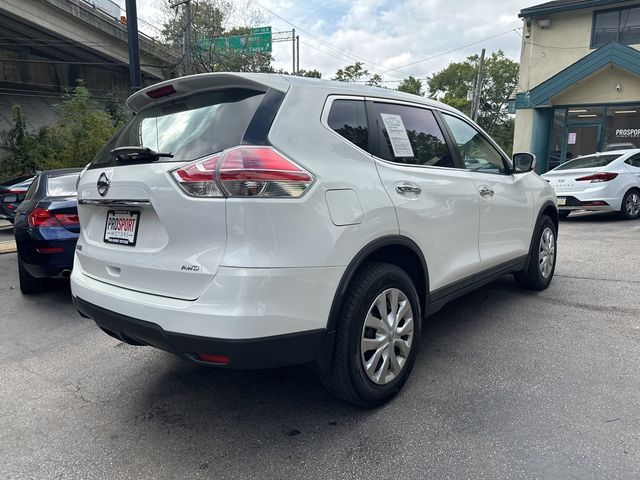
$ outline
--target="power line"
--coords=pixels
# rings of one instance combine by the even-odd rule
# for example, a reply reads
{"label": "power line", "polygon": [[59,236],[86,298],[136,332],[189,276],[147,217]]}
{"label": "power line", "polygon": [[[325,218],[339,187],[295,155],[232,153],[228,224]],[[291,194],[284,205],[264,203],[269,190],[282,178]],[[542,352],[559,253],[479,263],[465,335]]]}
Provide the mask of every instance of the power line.
{"label": "power line", "polygon": [[355,60],[358,61],[363,61],[364,63],[375,67],[386,68],[385,66],[378,64],[344,49],[342,49],[326,41],[320,37],[307,30],[302,28],[286,19],[263,5],[259,2],[254,0],[254,3],[263,9],[296,29],[305,33],[319,42],[326,46],[339,52],[350,59],[349,61]]}
{"label": "power line", "polygon": [[438,54],[428,57],[397,67],[388,70],[381,73],[386,73],[403,68],[427,61],[470,47],[487,41],[493,39],[511,32],[514,32],[521,29],[523,27],[519,27],[513,29],[507,30],[497,34],[477,41],[472,43],[461,46]]}

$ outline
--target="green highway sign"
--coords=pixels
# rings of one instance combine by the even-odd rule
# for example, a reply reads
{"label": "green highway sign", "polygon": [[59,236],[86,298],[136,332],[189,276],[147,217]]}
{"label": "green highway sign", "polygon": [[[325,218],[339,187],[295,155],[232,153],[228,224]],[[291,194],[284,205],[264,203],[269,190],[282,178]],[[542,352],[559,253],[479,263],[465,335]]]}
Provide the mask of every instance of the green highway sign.
{"label": "green highway sign", "polygon": [[241,53],[270,53],[272,50],[272,37],[271,26],[264,27],[252,28],[248,34],[242,35],[222,37],[211,39],[201,39],[198,43],[199,49],[204,50],[225,51],[229,50]]}

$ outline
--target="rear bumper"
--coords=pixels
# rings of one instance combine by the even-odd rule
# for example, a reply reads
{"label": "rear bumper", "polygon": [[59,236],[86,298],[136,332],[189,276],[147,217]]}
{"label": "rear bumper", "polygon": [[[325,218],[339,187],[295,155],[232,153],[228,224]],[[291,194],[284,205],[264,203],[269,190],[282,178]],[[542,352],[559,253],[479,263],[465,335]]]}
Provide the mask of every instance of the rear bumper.
{"label": "rear bumper", "polygon": [[615,207],[620,203],[620,199],[614,199],[608,198],[602,199],[598,198],[590,199],[583,199],[576,196],[557,194],[558,199],[564,199],[565,203],[564,205],[557,205],[559,211],[573,211],[577,210],[600,211],[615,211],[619,210],[619,206]]}
{"label": "rear bumper", "polygon": [[[74,304],[81,314],[94,320],[97,325],[110,335],[128,343],[137,343],[154,347],[170,352],[195,363],[234,369],[261,369],[319,361],[324,348],[328,348],[330,337],[324,329],[270,337],[235,340],[213,338],[169,332],[154,323],[137,319],[96,306],[78,297],[74,297]],[[230,361],[226,364],[203,362],[199,360],[197,355],[201,353],[228,357]]]}
{"label": "rear bumper", "polygon": [[[73,264],[75,245],[75,240],[69,241],[45,242],[47,241],[32,241],[24,242],[18,239],[17,244],[17,249],[24,266],[28,273],[34,277],[38,278],[53,277],[61,277],[63,272],[72,268]],[[52,247],[57,248],[63,248],[64,252],[54,253],[39,253],[39,249]]]}

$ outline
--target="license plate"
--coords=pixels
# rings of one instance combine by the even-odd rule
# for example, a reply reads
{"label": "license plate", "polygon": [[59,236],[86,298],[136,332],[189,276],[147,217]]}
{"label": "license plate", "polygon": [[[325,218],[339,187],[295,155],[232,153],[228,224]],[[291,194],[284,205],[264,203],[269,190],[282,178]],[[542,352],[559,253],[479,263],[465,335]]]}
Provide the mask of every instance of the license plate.
{"label": "license plate", "polygon": [[557,205],[560,206],[564,206],[566,203],[566,198],[562,197],[558,197],[557,200]]}
{"label": "license plate", "polygon": [[137,234],[140,215],[140,211],[108,211],[107,216],[104,237],[104,242],[130,246],[135,246],[137,238]]}

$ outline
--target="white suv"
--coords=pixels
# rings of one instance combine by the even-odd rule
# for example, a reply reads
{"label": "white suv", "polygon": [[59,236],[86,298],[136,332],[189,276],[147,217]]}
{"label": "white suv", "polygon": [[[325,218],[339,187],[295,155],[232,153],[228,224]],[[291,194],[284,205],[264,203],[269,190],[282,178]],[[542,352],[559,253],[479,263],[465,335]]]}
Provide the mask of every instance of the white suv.
{"label": "white suv", "polygon": [[140,90],[126,104],[138,113],[104,148],[83,173],[77,187],[81,228],[71,280],[74,300],[79,313],[94,320],[105,332],[125,342],[164,349],[196,363],[242,369],[314,362],[326,386],[335,394],[357,405],[374,406],[391,399],[401,388],[415,363],[422,320],[452,299],[510,272],[522,287],[546,289],[554,274],[558,215],[553,189],[532,171],[535,160],[531,154],[518,154],[513,165],[501,149],[468,118],[448,106],[412,95],[349,84],[267,74],[202,74],[168,81]]}

